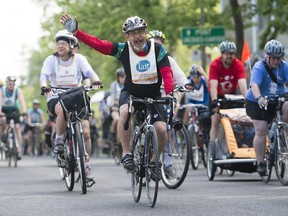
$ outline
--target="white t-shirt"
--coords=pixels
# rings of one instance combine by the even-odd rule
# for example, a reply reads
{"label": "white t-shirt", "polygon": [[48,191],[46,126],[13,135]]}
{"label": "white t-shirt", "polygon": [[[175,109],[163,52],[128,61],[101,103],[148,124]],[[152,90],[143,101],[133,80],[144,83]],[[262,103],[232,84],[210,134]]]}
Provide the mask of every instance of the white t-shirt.
{"label": "white t-shirt", "polygon": [[[66,61],[61,60],[59,57],[52,55],[48,56],[45,60],[43,64],[40,77],[40,81],[43,81],[48,83],[50,81],[51,88],[52,87],[63,87],[68,88],[75,87],[75,85],[81,85],[82,77],[84,76],[87,78],[91,78],[94,73],[95,73],[85,57],[80,54],[76,54],[73,56],[68,60]],[[63,79],[59,78],[59,71],[61,71],[61,73],[65,73],[65,68],[67,68],[67,73],[72,73],[70,75],[69,82],[63,83]]]}
{"label": "white t-shirt", "polygon": [[177,63],[173,57],[169,56],[168,57],[170,64],[170,65],[173,75],[174,84],[176,85],[183,86],[188,83],[187,78],[185,74],[178,64]]}

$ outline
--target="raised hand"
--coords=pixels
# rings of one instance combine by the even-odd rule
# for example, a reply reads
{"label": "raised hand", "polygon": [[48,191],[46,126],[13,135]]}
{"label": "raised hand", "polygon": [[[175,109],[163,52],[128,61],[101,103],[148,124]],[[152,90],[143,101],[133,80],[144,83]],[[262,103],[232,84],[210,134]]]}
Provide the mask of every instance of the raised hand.
{"label": "raised hand", "polygon": [[76,16],[75,18],[71,18],[69,15],[65,14],[66,15],[62,15],[60,19],[60,22],[63,24],[67,31],[73,33],[77,31],[78,29],[78,21],[76,20]]}

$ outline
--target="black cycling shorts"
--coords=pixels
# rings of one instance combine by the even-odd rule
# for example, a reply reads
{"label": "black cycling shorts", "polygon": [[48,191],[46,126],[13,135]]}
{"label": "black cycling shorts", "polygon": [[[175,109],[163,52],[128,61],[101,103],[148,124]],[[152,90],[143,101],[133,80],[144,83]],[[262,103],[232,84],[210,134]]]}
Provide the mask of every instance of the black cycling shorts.
{"label": "black cycling shorts", "polygon": [[264,108],[262,109],[259,107],[258,103],[250,101],[246,99],[246,107],[245,105],[247,115],[252,119],[255,120],[263,120],[269,122],[271,122],[275,116],[276,112],[276,104],[268,104],[267,109],[266,111]]}
{"label": "black cycling shorts", "polygon": [[[55,112],[55,107],[58,102],[59,102],[59,98],[52,98],[54,99],[50,99],[47,104],[47,108],[49,112],[50,113],[51,113],[53,117],[51,117],[55,119],[56,115],[57,116]],[[89,119],[89,115],[87,115],[84,113],[82,114],[81,115],[80,113],[79,118],[87,120]],[[84,118],[80,118],[83,116]],[[85,114],[85,117],[84,116]]]}

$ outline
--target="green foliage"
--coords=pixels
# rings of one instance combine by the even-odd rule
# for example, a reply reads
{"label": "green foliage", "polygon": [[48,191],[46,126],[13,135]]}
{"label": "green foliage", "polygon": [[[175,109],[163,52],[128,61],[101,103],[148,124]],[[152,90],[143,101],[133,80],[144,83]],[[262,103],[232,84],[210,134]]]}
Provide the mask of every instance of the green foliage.
{"label": "green foliage", "polygon": [[[31,49],[31,57],[29,60],[29,73],[28,77],[23,77],[23,87],[27,87],[34,89],[34,93],[39,91],[39,76],[43,62],[47,56],[53,53],[55,48],[54,37],[55,33],[63,28],[59,20],[62,14],[67,13],[73,17],[76,16],[79,23],[79,28],[88,33],[97,37],[114,42],[124,42],[125,40],[122,30],[122,26],[127,17],[134,16],[139,16],[145,19],[148,24],[148,30],[158,29],[164,32],[167,39],[165,43],[165,47],[170,54],[176,57],[178,62],[185,72],[189,67],[191,62],[191,54],[193,49],[198,49],[200,46],[183,46],[181,42],[181,31],[182,27],[193,26],[200,26],[201,23],[208,27],[217,26],[223,26],[228,30],[235,31],[235,22],[231,19],[232,13],[229,1],[220,1],[226,7],[221,12],[219,0],[104,0],[34,0],[34,2],[43,8],[44,15],[41,20],[43,32],[43,36],[38,41],[40,49],[36,51]],[[285,0],[258,0],[258,5],[252,5],[251,1],[240,1],[240,5],[239,9],[243,22],[244,28],[250,27],[252,23],[251,19],[255,13],[268,18],[266,29],[261,37],[261,47],[268,40],[286,32],[287,26],[286,22],[287,17],[288,5]],[[88,61],[104,83],[105,89],[109,88],[110,84],[115,77],[113,72],[121,65],[115,58],[102,55],[83,44],[80,44],[80,53],[87,57]],[[201,5],[203,5],[204,16],[201,18]],[[236,36],[230,34],[231,40],[235,40]],[[274,20],[269,19],[273,14]],[[52,9],[57,12],[51,13]],[[28,96],[30,101],[30,92]],[[31,99],[36,95],[34,94]]]}

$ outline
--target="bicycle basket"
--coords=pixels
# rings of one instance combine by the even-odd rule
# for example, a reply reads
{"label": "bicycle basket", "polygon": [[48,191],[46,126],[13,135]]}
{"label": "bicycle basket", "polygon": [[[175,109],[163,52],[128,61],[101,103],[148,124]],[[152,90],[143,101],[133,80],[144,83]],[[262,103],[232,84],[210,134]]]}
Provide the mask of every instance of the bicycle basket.
{"label": "bicycle basket", "polygon": [[89,105],[89,98],[85,91],[84,87],[82,86],[78,87],[72,88],[59,95],[60,102],[63,108],[66,112],[72,112],[74,111],[81,112],[81,110]]}

